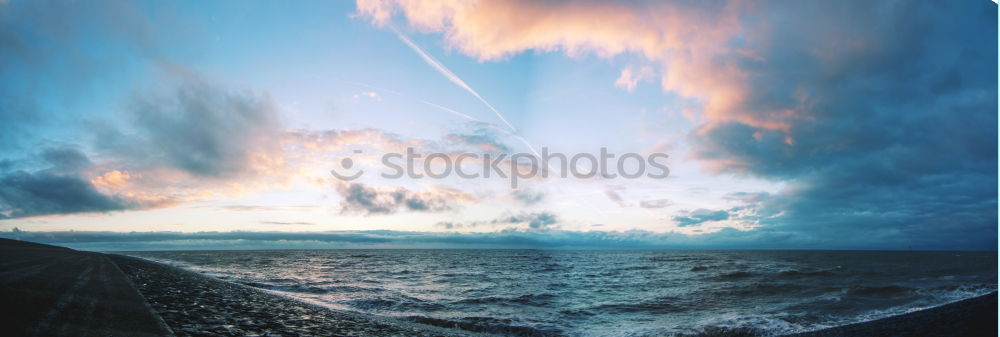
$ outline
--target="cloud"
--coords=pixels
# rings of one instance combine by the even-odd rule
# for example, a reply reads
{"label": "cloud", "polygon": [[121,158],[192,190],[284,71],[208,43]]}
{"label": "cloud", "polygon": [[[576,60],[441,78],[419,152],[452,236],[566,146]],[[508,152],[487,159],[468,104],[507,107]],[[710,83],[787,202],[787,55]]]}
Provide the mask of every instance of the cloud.
{"label": "cloud", "polygon": [[104,194],[121,196],[138,203],[139,208],[159,208],[222,196],[235,196],[268,186],[286,185],[298,171],[292,169],[277,108],[266,93],[231,90],[179,66],[164,66],[165,84],[161,90],[135,93],[125,112],[113,120],[105,118],[92,119],[88,123],[96,158],[102,161],[93,164],[93,168],[82,174]]}
{"label": "cloud", "polygon": [[283,225],[281,226],[288,225],[316,225],[316,224],[308,222],[290,222],[268,221],[261,221],[258,223],[262,224],[271,225]]}
{"label": "cloud", "polygon": [[470,195],[457,190],[437,188],[422,192],[415,192],[401,187],[391,188],[384,188],[369,186],[360,183],[340,184],[336,189],[343,199],[341,203],[341,214],[358,214],[371,215],[390,214],[401,210],[417,212],[439,212],[453,209],[459,202],[469,202],[474,200]]}
{"label": "cloud", "polygon": [[[929,245],[933,243],[994,250],[996,234],[997,125],[996,62],[988,61],[996,57],[996,17],[984,15],[980,3],[950,3],[920,2],[911,4],[882,4],[878,15],[862,6],[840,8],[826,16],[810,16],[824,8],[809,8],[806,17],[817,19],[814,24],[793,29],[790,21],[768,48],[757,53],[765,60],[746,65],[754,70],[746,96],[748,109],[785,105],[806,118],[792,121],[784,132],[735,121],[703,126],[690,137],[695,145],[694,156],[716,172],[791,182],[787,189],[775,195],[751,194],[729,196],[776,216],[761,221],[767,228],[818,242],[864,238],[892,245]],[[854,18],[845,30],[832,30],[845,17]],[[828,41],[822,46],[805,46],[798,41]],[[893,28],[902,26],[911,27],[904,32]]]}
{"label": "cloud", "polygon": [[[60,135],[60,126],[75,123],[95,113],[73,105],[81,99],[89,99],[96,89],[113,80],[120,80],[120,75],[131,70],[120,63],[123,58],[142,62],[159,58],[163,53],[162,43],[145,14],[128,1],[109,1],[99,6],[84,3],[40,0],[5,3],[2,8],[0,28],[0,77],[6,79],[0,82],[0,157],[52,145],[46,142]],[[168,17],[160,17],[159,28],[180,34],[179,38],[194,44]],[[103,51],[114,51],[114,57],[110,57],[108,52],[94,52],[95,45],[100,45]],[[173,50],[179,51],[187,47],[177,47]]]}
{"label": "cloud", "polygon": [[446,222],[439,222],[434,225],[445,229],[459,229],[465,227],[465,225],[461,223],[451,222]]}
{"label": "cloud", "polygon": [[668,199],[657,199],[653,200],[644,200],[640,201],[640,207],[645,208],[652,209],[665,208],[674,205],[672,201]]}
{"label": "cloud", "polygon": [[492,221],[493,224],[517,224],[526,223],[531,230],[541,230],[548,229],[550,226],[558,223],[558,218],[555,214],[548,212],[538,212],[536,213],[523,213],[501,217]]}
{"label": "cloud", "polygon": [[734,192],[724,195],[723,199],[727,200],[738,201],[744,203],[748,203],[753,204],[758,203],[767,199],[770,197],[770,194],[766,192]]}
{"label": "cloud", "polygon": [[510,195],[517,201],[527,206],[531,206],[537,204],[545,199],[546,193],[533,191],[525,188],[519,188],[521,189],[512,190]]}
{"label": "cloud", "polygon": [[604,191],[605,196],[607,196],[609,200],[613,201],[621,207],[627,207],[627,204],[619,192],[627,189],[623,186],[605,186]]}
{"label": "cloud", "polygon": [[100,148],[149,167],[166,167],[180,170],[197,177],[218,178],[233,177],[250,173],[255,170],[255,161],[278,150],[276,146],[281,127],[276,106],[267,94],[258,94],[248,91],[234,92],[212,84],[196,75],[180,71],[174,71],[179,82],[175,89],[167,93],[154,93],[138,95],[131,104],[128,119],[130,134],[105,124],[99,130],[97,141]]}
{"label": "cloud", "polygon": [[41,154],[41,158],[52,166],[49,170],[61,172],[74,172],[91,167],[92,164],[88,157],[77,149],[73,148],[52,148],[44,150]]}
{"label": "cloud", "polygon": [[225,205],[214,208],[221,210],[240,212],[278,212],[301,211],[319,208],[321,206],[311,205],[287,206],[271,206],[249,205]]}
{"label": "cloud", "polygon": [[[440,222],[435,225],[446,229],[470,229],[487,226],[493,227],[502,226],[505,231],[517,231],[521,230],[536,231],[546,231],[554,228],[553,225],[557,225],[559,221],[558,216],[550,212],[522,212],[517,214],[506,214],[491,220],[484,221],[460,222]],[[506,225],[526,225],[526,228],[510,227]]]}
{"label": "cloud", "polygon": [[[745,104],[749,73],[742,67],[744,63],[758,59],[752,46],[770,42],[770,27],[747,17],[760,17],[782,9],[741,2],[625,2],[491,1],[466,2],[357,0],[357,15],[381,26],[389,25],[397,14],[419,31],[443,34],[448,46],[481,61],[496,61],[530,50],[546,52],[561,51],[571,56],[593,53],[605,59],[624,54],[638,55],[661,68],[660,84],[664,90],[704,101],[705,116],[711,120],[726,121],[735,120],[770,129],[785,129],[788,121],[797,117],[781,107],[747,110]],[[627,87],[644,75],[641,67],[635,71],[629,70],[627,76],[620,77],[622,84]]]}
{"label": "cloud", "polygon": [[404,35],[394,29],[397,37],[421,57],[427,64],[431,66],[446,78],[454,84],[465,90],[495,113],[498,118],[513,131],[517,131],[496,108],[482,97],[482,96],[468,85],[460,78],[414,43]]}
{"label": "cloud", "polygon": [[[786,188],[775,195],[733,196],[754,204],[745,210],[760,213],[758,232],[817,244],[862,239],[893,245],[935,246],[937,240],[953,247],[996,248],[997,118],[997,24],[994,5],[983,2],[853,2],[849,5],[827,2],[563,2],[507,1],[447,2],[359,0],[357,14],[380,26],[402,19],[418,31],[442,34],[447,46],[481,61],[501,60],[526,51],[561,52],[571,56],[638,57],[656,70],[662,90],[699,102],[699,125],[689,136],[693,157],[714,173],[754,177],[785,183]],[[637,78],[635,70],[619,77],[619,85],[628,89]],[[684,216],[681,223],[697,223],[699,217]]]}
{"label": "cloud", "polygon": [[[100,251],[232,249],[325,249],[418,248],[476,248],[567,249],[686,249],[697,248],[720,249],[756,249],[809,248],[820,249],[833,247],[863,249],[907,249],[906,245],[884,246],[865,239],[835,246],[796,241],[796,237],[768,231],[743,231],[727,228],[718,232],[699,235],[688,235],[676,233],[659,233],[640,230],[618,231],[572,231],[558,230],[536,231],[506,231],[463,233],[447,232],[365,231],[302,232],[202,232],[190,233],[168,232],[27,232],[0,232],[0,237],[65,246],[77,249]],[[936,248],[942,246],[926,246],[925,248]]]}
{"label": "cloud", "polygon": [[354,99],[358,99],[365,98],[377,101],[381,101],[382,99],[380,95],[377,92],[373,91],[366,91],[368,92],[363,92],[356,94],[352,96]]}
{"label": "cloud", "polygon": [[70,148],[47,149],[39,156],[51,165],[49,168],[33,172],[17,171],[0,176],[0,218],[14,218],[47,215],[117,211],[140,207],[139,203],[121,197],[102,194],[86,179],[81,176],[81,172],[92,165],[89,159],[78,150]]}
{"label": "cloud", "polygon": [[703,209],[698,209],[688,212],[682,212],[683,215],[674,216],[672,219],[677,225],[681,227],[695,226],[706,222],[710,222],[727,220],[730,218],[730,214],[724,210],[711,210],[701,208]]}
{"label": "cloud", "polygon": [[[73,201],[50,198],[47,212],[63,213],[81,210],[164,207],[225,190],[236,190],[235,177],[255,184],[249,177],[275,167],[272,134],[281,127],[268,94],[230,90],[186,70],[173,56],[200,49],[207,38],[189,23],[180,24],[172,15],[151,16],[133,2],[112,0],[99,6],[81,3],[42,0],[14,2],[4,5],[0,27],[0,76],[8,80],[0,82],[0,162],[10,163],[4,175],[16,169],[26,172],[17,178],[23,192],[57,178],[78,181],[75,194],[96,201],[99,194],[111,199],[82,208]],[[38,148],[64,147],[63,142],[72,143],[94,160],[88,169],[38,172],[48,164],[42,159],[24,155]],[[146,92],[134,92],[134,98],[122,105],[92,104],[97,96],[121,103],[118,98],[137,87],[160,88]],[[135,73],[149,73],[137,80]],[[169,4],[163,12],[172,12]]]}
{"label": "cloud", "polygon": [[[91,182],[105,192],[130,196],[146,205],[167,206],[198,200],[236,195],[277,186],[286,186],[296,182],[321,187],[329,187],[329,177],[309,175],[329,171],[329,158],[349,150],[365,150],[354,159],[364,163],[379,152],[403,152],[406,148],[425,149],[444,149],[459,142],[465,152],[469,146],[478,148],[503,146],[483,123],[474,123],[472,133],[450,135],[441,141],[410,139],[375,129],[345,130],[279,130],[280,124],[275,123],[277,112],[271,103],[253,104],[266,99],[248,92],[233,93],[197,80],[193,85],[200,98],[189,99],[194,93],[166,97],[167,104],[153,115],[159,120],[170,107],[191,105],[212,107],[214,112],[203,114],[180,113],[172,117],[178,121],[150,123],[128,134],[121,131],[125,129],[99,124],[97,141],[104,157],[111,160],[99,166]],[[362,186],[343,186],[338,189],[346,198],[341,209],[346,213],[387,214],[399,211],[438,212],[453,209],[458,203],[469,202],[475,199],[461,191],[439,188],[423,192]],[[212,126],[233,118],[244,132]],[[175,141],[161,137],[169,133],[180,134],[184,139]],[[169,150],[148,155],[142,148],[165,148]],[[148,109],[141,109],[136,112],[140,118],[146,118]],[[177,91],[183,93],[194,89],[182,87]],[[199,123],[199,129],[183,127]],[[228,106],[214,107],[220,102],[227,102]],[[231,111],[217,111],[227,108]]]}
{"label": "cloud", "polygon": [[639,68],[631,67],[627,67],[622,69],[620,76],[614,83],[616,87],[625,89],[629,92],[633,92],[637,86],[639,82],[648,80],[653,78],[655,75],[652,68],[648,66],[638,67]]}
{"label": "cloud", "polygon": [[86,180],[71,176],[61,176],[44,173],[37,173],[17,172],[0,178],[0,218],[14,218],[44,215],[115,211],[128,209],[134,206],[122,199],[108,196],[101,194],[91,185]]}
{"label": "cloud", "polygon": [[[504,142],[512,137],[522,141],[524,139],[490,123],[475,121],[464,124],[461,130],[452,132],[444,137],[444,141],[458,146],[457,152],[494,153],[511,153],[514,149]],[[525,143],[530,149],[530,144]]]}
{"label": "cloud", "polygon": [[511,150],[506,145],[496,139],[495,135],[489,134],[451,134],[445,137],[448,140],[460,144],[471,146],[482,152],[489,153],[507,153]]}

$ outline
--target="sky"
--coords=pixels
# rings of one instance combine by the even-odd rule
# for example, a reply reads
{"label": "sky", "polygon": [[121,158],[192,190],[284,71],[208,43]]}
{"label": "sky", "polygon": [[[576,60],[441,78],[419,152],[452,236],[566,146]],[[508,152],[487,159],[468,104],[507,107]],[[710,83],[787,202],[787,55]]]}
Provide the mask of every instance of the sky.
{"label": "sky", "polygon": [[[356,1],[101,1],[93,2],[0,0],[0,236],[63,244],[88,249],[296,248],[610,248],[997,249],[997,7],[992,1],[493,1],[360,0]],[[620,159],[630,153],[642,160],[658,155],[667,177],[523,177],[513,187],[512,170],[557,170],[559,165],[537,163],[540,152],[600,156],[602,149]],[[463,155],[506,155],[492,177],[385,177],[384,155],[408,151],[423,155],[414,165],[435,173]],[[469,160],[460,167],[479,173],[489,166]],[[621,166],[627,172],[641,168],[634,159]],[[566,165],[589,171],[589,161]],[[352,181],[331,174],[361,175]]]}

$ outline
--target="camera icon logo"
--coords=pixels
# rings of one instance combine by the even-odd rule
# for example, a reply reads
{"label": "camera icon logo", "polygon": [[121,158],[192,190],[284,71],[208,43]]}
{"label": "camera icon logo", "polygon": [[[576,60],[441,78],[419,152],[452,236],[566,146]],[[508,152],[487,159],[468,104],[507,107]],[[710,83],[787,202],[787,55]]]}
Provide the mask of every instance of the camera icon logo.
{"label": "camera icon logo", "polygon": [[[347,181],[352,181],[360,177],[364,172],[363,170],[359,170],[352,174],[343,174],[336,169],[330,171],[331,174],[339,179]],[[349,171],[354,167],[354,162],[351,157],[347,157],[340,160],[341,165],[343,171]],[[352,151],[356,154],[362,153],[361,149]]]}

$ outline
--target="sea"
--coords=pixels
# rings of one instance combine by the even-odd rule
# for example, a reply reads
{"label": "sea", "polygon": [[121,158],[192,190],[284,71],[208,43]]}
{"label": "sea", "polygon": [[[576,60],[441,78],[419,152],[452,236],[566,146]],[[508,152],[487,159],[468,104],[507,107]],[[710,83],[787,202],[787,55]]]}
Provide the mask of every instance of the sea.
{"label": "sea", "polygon": [[800,332],[893,316],[997,291],[997,252],[893,251],[737,251],[631,250],[627,251],[503,250],[385,250],[304,250],[132,252],[126,253],[328,307],[469,331],[517,335],[618,336],[661,336],[740,328],[769,336]]}

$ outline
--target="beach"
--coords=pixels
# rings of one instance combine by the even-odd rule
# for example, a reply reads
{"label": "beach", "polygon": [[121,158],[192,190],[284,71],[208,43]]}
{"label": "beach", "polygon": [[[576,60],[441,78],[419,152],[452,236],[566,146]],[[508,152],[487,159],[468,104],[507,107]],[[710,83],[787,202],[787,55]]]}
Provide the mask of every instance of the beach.
{"label": "beach", "polygon": [[266,292],[262,290],[221,280],[153,262],[117,255],[78,251],[72,249],[12,240],[0,239],[0,331],[0,335],[11,336],[441,336],[470,335],[431,326],[335,311]]}
{"label": "beach", "polygon": [[[469,336],[473,332],[451,329],[438,329],[414,323],[336,311],[287,298],[252,287],[220,280],[212,277],[137,258],[119,255],[110,255],[147,298],[153,307],[173,329],[177,336],[215,335],[225,336],[268,335],[409,336]],[[995,336],[997,324],[997,293],[990,294],[942,306],[877,320],[792,335],[787,337],[908,336]],[[714,329],[692,336],[769,336],[766,331],[746,329]],[[498,333],[498,335],[548,335],[535,332],[513,330]]]}
{"label": "beach", "polygon": [[111,255],[112,260],[119,265],[177,336],[375,336],[466,336],[470,334],[414,323],[336,311],[284,297],[255,288],[222,280],[158,263],[120,255]]}
{"label": "beach", "polygon": [[[435,319],[411,320],[337,310],[287,296],[278,292],[220,279],[212,276],[136,257],[77,251],[65,248],[2,239],[0,246],[3,258],[0,262],[0,304],[3,308],[2,322],[7,335],[16,336],[295,336],[451,336],[490,335],[545,336],[574,334],[550,330],[526,329],[514,325],[504,328],[491,325],[488,331],[482,326]],[[997,293],[993,293],[945,305],[881,319],[791,335],[796,337],[867,336],[995,336],[997,324]],[[773,336],[777,334],[763,329],[713,327],[692,333],[640,334],[644,336]]]}
{"label": "beach", "polygon": [[997,309],[998,301],[997,292],[941,306],[887,318],[793,335],[788,337],[827,337],[874,336],[997,336]]}

